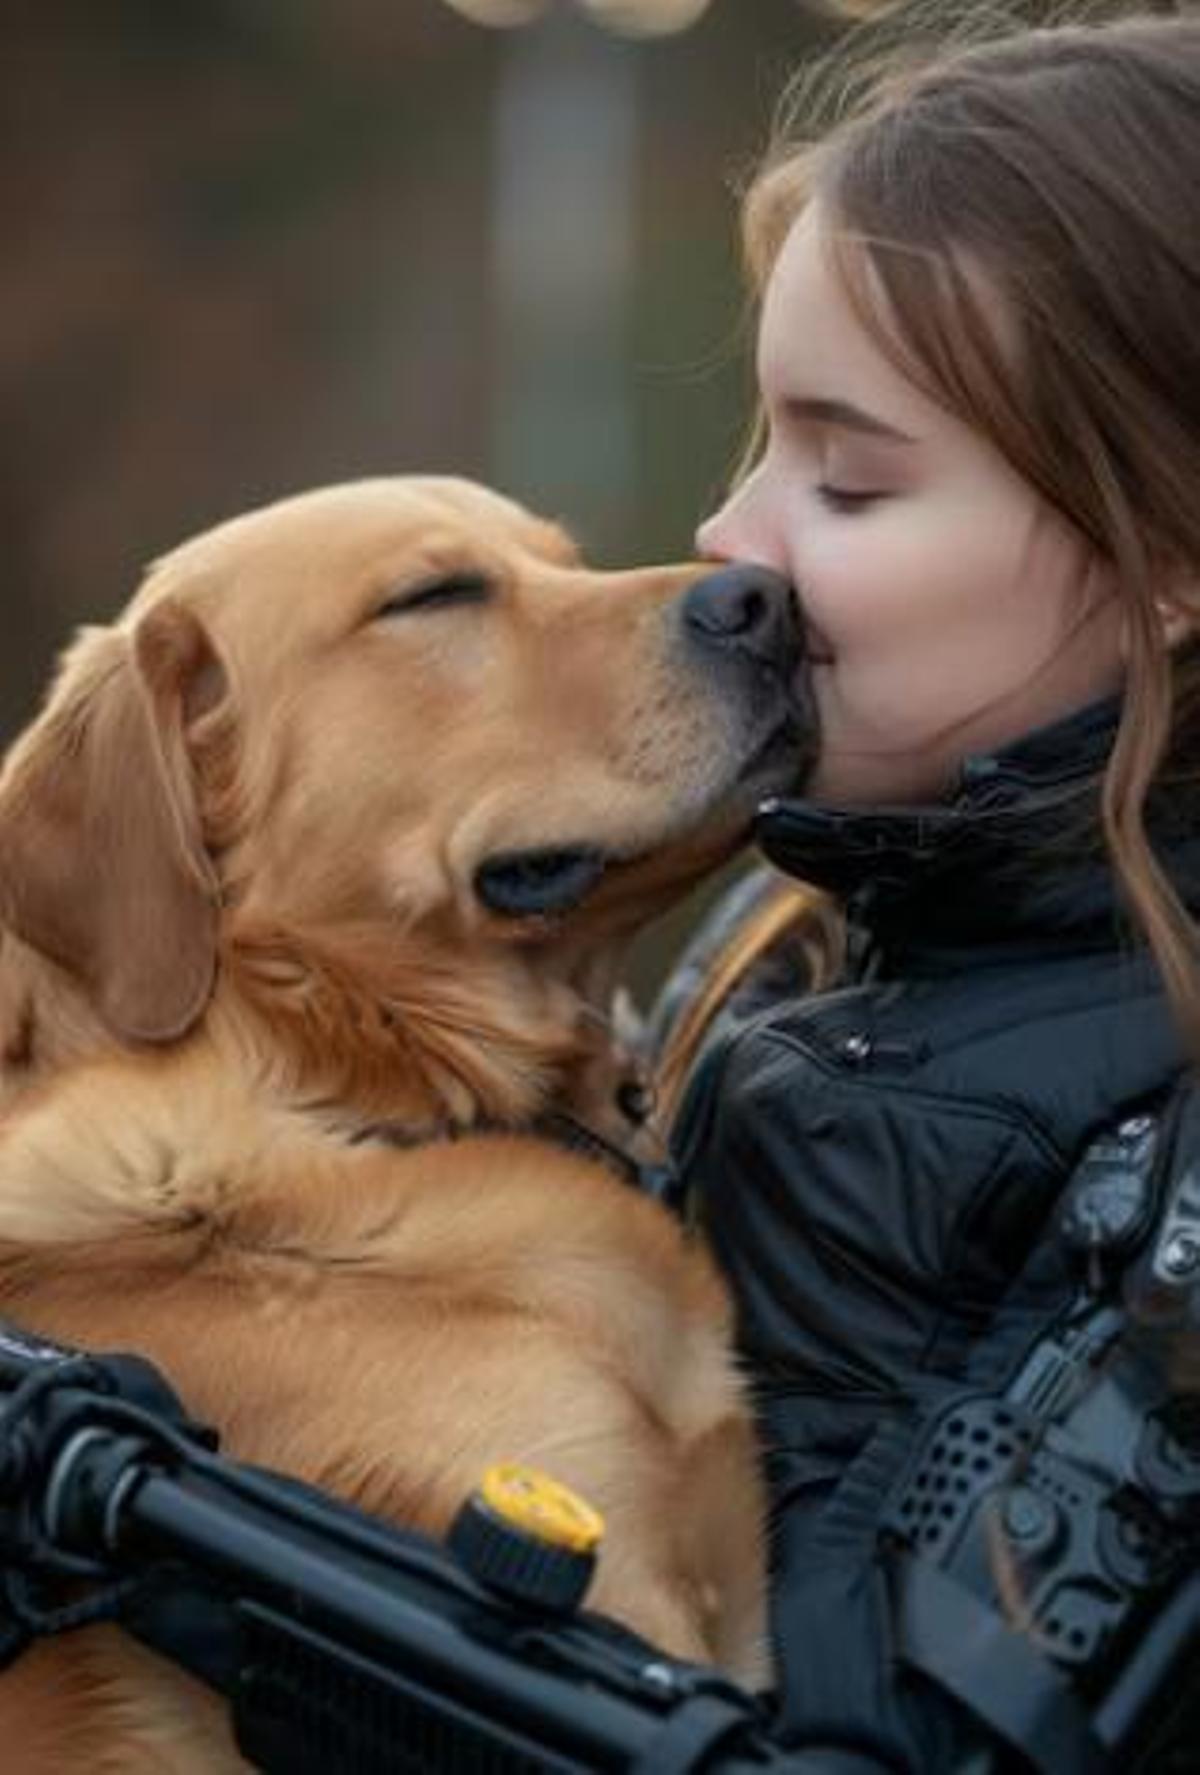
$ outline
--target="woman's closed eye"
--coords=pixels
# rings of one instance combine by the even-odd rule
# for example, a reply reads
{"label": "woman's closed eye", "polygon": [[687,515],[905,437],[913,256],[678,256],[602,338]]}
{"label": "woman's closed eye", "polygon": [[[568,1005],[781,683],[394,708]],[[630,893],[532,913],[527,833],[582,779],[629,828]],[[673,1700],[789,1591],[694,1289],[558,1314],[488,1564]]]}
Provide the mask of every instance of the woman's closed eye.
{"label": "woman's closed eye", "polygon": [[885,489],[869,489],[842,487],[823,481],[816,488],[817,497],[831,510],[846,514],[861,512],[891,496]]}

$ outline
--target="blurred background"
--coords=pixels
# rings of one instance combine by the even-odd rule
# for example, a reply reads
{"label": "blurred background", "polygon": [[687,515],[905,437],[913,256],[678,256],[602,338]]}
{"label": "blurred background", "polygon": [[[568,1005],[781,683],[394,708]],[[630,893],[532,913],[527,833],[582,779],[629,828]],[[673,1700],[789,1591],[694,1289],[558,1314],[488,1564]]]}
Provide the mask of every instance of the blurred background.
{"label": "blurred background", "polygon": [[0,291],[0,529],[5,545],[0,642],[0,741],[30,717],[57,650],[77,622],[112,615],[156,553],[233,512],[315,483],[410,469],[476,475],[569,522],[598,562],[614,565],[687,554],[695,519],[719,494],[749,413],[748,333],[738,272],[733,185],[762,145],[785,77],[831,37],[830,17],[800,0],[59,0],[5,0],[0,174],[8,246]]}

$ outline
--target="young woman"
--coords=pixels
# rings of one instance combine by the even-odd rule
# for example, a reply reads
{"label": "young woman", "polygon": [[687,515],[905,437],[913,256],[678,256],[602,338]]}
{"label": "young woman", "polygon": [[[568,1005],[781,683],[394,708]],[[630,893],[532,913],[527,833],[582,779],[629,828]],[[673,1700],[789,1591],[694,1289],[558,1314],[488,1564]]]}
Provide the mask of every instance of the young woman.
{"label": "young woman", "polygon": [[[745,1358],[756,1383],[774,1503],[775,1615],[784,1725],[797,1742],[856,1745],[900,1769],[957,1768],[954,1733],[891,1668],[873,1537],[848,1534],[844,1473],[930,1378],[958,1375],[1039,1237],[1080,1155],[1099,1131],[1163,1101],[1195,1052],[1200,986],[1193,916],[1200,902],[1200,350],[1200,20],[1133,18],[1110,26],[1038,30],[950,53],[879,81],[864,104],[822,140],[778,151],[750,189],[744,214],[748,258],[760,298],[761,447],[753,466],[698,538],[708,558],[762,563],[793,582],[807,628],[821,755],[799,798],[763,812],[759,843],[783,873],[830,891],[848,915],[847,963],[835,987],[813,995],[759,990],[752,1014],[720,1020],[684,1095],[675,1140],[679,1171],[732,1279]],[[772,937],[782,922],[776,900],[760,925]]]}

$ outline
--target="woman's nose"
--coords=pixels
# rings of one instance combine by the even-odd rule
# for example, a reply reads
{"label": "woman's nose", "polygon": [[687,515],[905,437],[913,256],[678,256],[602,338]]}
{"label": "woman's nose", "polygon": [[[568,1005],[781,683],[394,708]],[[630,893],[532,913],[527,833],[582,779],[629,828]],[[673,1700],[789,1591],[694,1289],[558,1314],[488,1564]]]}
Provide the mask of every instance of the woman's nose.
{"label": "woman's nose", "polygon": [[704,559],[734,559],[737,551],[731,544],[729,519],[735,501],[729,500],[700,524],[696,532],[696,546],[698,554]]}
{"label": "woman's nose", "polygon": [[762,524],[755,521],[753,505],[748,496],[748,487],[739,489],[714,513],[698,527],[695,540],[698,553],[702,558],[723,561],[751,561],[785,574],[787,564],[772,547]]}

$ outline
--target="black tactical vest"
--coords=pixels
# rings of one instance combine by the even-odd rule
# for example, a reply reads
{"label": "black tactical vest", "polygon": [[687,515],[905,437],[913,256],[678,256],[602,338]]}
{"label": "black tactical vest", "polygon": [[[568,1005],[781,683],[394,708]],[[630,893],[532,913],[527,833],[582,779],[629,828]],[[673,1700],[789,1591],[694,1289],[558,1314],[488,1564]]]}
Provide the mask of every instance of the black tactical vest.
{"label": "black tactical vest", "polygon": [[[789,1668],[822,1632],[804,1583],[826,1499],[877,1425],[900,1413],[924,1378],[956,1375],[1030,1251],[1084,1146],[1103,1128],[1164,1098],[1184,1066],[1184,1052],[1151,961],[1129,938],[1097,831],[1097,780],[1113,736],[1117,706],[1107,702],[1028,738],[1002,755],[969,761],[953,802],[919,810],[837,811],[782,801],[760,815],[758,841],[774,865],[843,896],[858,931],[854,977],[838,989],[804,1000],[745,998],[704,1050],[678,1118],[673,1147],[682,1182],[732,1281],[740,1345],[755,1386],[773,1502],[774,1616],[786,1706]],[[1190,905],[1200,902],[1200,821],[1161,792],[1147,819],[1158,850]]]}

